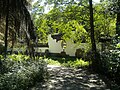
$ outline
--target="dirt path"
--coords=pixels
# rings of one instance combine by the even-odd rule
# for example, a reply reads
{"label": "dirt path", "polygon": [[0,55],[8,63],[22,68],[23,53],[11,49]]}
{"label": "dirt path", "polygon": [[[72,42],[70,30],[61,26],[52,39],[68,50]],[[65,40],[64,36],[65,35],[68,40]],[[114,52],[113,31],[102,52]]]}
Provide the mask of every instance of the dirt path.
{"label": "dirt path", "polygon": [[39,83],[34,87],[30,90],[111,90],[109,89],[108,89],[105,83],[97,74],[93,74],[88,71],[85,69],[80,69],[66,68],[58,66],[48,65],[48,70],[50,74],[49,80],[45,83]]}

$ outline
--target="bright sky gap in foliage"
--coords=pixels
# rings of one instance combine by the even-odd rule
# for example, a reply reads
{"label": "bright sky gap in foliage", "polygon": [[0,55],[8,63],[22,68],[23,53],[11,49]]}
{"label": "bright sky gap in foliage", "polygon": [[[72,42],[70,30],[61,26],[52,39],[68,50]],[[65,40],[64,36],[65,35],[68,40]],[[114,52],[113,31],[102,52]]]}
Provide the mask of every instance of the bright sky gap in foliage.
{"label": "bright sky gap in foliage", "polygon": [[[101,1],[99,0],[93,0],[93,2],[97,3]],[[37,1],[39,0],[33,0],[33,3]]]}
{"label": "bright sky gap in foliage", "polygon": [[[48,5],[46,5],[45,10],[44,14],[45,13],[47,13],[53,8],[49,9],[51,8],[48,9]],[[99,3],[101,1],[99,0],[92,0],[94,4],[95,3]],[[38,1],[40,0],[33,0],[32,4],[33,4]],[[43,0],[43,4],[44,2],[44,0]],[[78,0],[78,1],[79,1],[80,0]]]}

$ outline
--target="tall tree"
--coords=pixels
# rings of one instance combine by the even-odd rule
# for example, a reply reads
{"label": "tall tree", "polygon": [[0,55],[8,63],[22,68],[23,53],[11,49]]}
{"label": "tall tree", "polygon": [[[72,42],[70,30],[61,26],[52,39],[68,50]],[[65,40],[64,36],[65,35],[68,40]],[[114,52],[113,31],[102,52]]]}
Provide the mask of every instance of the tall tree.
{"label": "tall tree", "polygon": [[117,1],[118,9],[117,13],[116,26],[116,33],[118,36],[119,38],[120,34],[120,9],[119,11],[120,7],[120,0]]}
{"label": "tall tree", "polygon": [[89,6],[90,12],[90,25],[91,29],[90,27],[91,32],[91,36],[90,34],[91,38],[92,50],[92,65],[93,69],[95,69],[97,65],[97,55],[96,46],[94,34],[94,24],[93,15],[93,11],[92,0],[89,0],[89,2],[90,8]]}
{"label": "tall tree", "polygon": [[5,59],[6,57],[7,51],[8,41],[7,43],[8,35],[8,30],[9,26],[8,28],[9,24],[8,26],[9,22],[9,19],[8,21],[9,17],[9,0],[8,1],[6,6],[7,8],[6,19],[6,23],[5,36]]}

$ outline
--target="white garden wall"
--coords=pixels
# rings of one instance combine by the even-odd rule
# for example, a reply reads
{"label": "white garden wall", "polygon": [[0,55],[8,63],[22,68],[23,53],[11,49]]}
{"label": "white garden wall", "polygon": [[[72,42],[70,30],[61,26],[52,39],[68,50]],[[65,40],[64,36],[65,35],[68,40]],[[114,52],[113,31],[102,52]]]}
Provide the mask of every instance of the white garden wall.
{"label": "white garden wall", "polygon": [[83,43],[79,44],[79,45],[74,43],[70,40],[68,40],[67,42],[66,40],[67,46],[65,50],[66,54],[68,54],[70,56],[75,56],[75,54],[76,50],[80,48],[83,49],[87,48],[89,45],[87,43]]}
{"label": "white garden wall", "polygon": [[[63,50],[61,44],[62,41],[61,40],[57,41],[55,40],[57,39],[53,39],[51,36],[51,35],[52,34],[48,35],[48,46],[50,47],[40,47],[35,49],[35,51],[45,53],[46,50],[49,50],[50,53],[61,53]],[[87,43],[76,44],[74,43],[70,40],[66,40],[66,45],[67,45],[65,49],[66,54],[70,56],[75,56],[75,53],[77,49],[87,49],[89,46],[89,44]],[[97,44],[97,48],[101,49],[99,48],[101,48],[101,44]],[[56,34],[58,34],[57,32]]]}
{"label": "white garden wall", "polygon": [[56,43],[56,39],[54,39],[50,36],[52,35],[48,35],[48,40],[49,52],[52,53],[61,53],[62,52],[61,41],[57,41]]}
{"label": "white garden wall", "polygon": [[[67,40],[66,43],[67,45],[65,49],[66,54],[70,56],[75,56],[76,49],[83,48],[87,48],[88,46],[88,44],[84,43],[79,44],[81,45],[75,44],[70,40]],[[48,35],[48,39],[49,51],[51,53],[61,53],[63,50],[61,46],[61,42],[63,42],[61,40],[57,42],[56,43],[56,39],[54,39],[50,36],[52,35]]]}

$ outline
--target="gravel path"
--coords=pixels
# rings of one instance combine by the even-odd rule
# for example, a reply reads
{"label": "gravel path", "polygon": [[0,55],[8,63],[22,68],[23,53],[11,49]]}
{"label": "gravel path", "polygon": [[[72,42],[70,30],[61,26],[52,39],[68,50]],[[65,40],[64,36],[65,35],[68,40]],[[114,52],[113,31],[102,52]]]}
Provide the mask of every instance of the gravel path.
{"label": "gravel path", "polygon": [[89,72],[88,70],[80,68],[80,69],[67,68],[58,66],[48,65],[48,70],[50,74],[49,80],[48,81],[44,83],[40,83],[36,84],[37,85],[30,90],[110,90],[109,87],[108,89],[105,83],[98,75],[99,74],[94,74]]}

